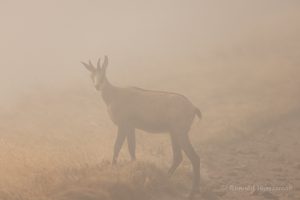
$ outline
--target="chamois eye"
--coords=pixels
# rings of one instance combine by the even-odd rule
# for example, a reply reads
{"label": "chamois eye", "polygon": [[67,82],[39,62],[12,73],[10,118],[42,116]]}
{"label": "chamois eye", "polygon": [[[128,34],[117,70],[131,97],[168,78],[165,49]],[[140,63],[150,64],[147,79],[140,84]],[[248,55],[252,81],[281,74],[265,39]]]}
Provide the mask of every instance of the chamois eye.
{"label": "chamois eye", "polygon": [[92,74],[90,76],[93,81],[95,81],[95,76],[96,75]]}

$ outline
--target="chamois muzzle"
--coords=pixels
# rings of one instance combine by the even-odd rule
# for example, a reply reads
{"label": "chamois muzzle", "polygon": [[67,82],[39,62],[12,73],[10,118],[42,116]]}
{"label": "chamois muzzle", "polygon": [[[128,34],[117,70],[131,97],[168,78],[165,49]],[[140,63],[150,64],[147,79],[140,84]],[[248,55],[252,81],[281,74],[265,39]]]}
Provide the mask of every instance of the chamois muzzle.
{"label": "chamois muzzle", "polygon": [[100,91],[100,84],[96,84],[98,85],[95,85],[96,90],[99,91]]}

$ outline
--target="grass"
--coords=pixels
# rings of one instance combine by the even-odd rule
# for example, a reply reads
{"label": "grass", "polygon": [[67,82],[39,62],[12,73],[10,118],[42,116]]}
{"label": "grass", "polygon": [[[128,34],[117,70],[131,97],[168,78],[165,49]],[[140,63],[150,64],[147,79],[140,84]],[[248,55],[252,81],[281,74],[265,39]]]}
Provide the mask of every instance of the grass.
{"label": "grass", "polygon": [[99,165],[83,165],[76,167],[72,166],[59,170],[54,170],[50,171],[46,170],[35,174],[26,184],[19,188],[12,187],[8,190],[4,190],[0,191],[0,199],[7,200],[29,199],[32,200],[38,199],[57,200],[114,200],[122,199],[126,200],[151,199],[156,199],[157,197],[166,196],[172,197],[176,196],[185,189],[184,183],[183,183],[177,178],[171,178],[166,175],[166,170],[158,167],[154,164],[146,162],[122,162],[115,166],[111,166],[110,162],[106,161],[102,161]]}

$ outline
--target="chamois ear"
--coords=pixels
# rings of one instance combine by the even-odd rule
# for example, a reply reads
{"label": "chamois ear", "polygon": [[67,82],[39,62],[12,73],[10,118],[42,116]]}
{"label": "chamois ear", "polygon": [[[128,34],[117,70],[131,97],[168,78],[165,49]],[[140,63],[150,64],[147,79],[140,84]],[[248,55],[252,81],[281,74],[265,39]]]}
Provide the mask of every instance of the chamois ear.
{"label": "chamois ear", "polygon": [[95,69],[96,69],[92,63],[90,59],[89,61],[89,65],[93,67]]}
{"label": "chamois ear", "polygon": [[108,56],[105,56],[104,59],[104,61],[102,65],[102,69],[105,71],[108,65]]}
{"label": "chamois ear", "polygon": [[89,64],[85,63],[86,62],[81,62],[86,68],[88,70],[91,72],[95,72],[96,69],[94,68],[90,61],[89,60]]}
{"label": "chamois ear", "polygon": [[101,62],[100,58],[98,58],[97,65],[97,69],[98,71],[101,70]]}

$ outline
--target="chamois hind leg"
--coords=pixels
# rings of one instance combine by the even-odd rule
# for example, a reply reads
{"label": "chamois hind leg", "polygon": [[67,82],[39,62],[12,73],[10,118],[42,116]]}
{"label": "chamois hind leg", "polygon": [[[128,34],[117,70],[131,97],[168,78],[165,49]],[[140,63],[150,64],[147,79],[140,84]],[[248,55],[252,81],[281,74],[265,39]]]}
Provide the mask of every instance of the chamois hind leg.
{"label": "chamois hind leg", "polygon": [[173,162],[169,170],[168,171],[168,175],[171,176],[175,171],[182,161],[182,151],[180,146],[175,136],[171,134],[170,133],[171,138],[171,142],[173,154]]}
{"label": "chamois hind leg", "polygon": [[114,148],[113,159],[112,163],[113,165],[117,163],[118,156],[125,139],[127,135],[127,128],[125,127],[119,126],[118,129],[117,137],[115,141]]}
{"label": "chamois hind leg", "polygon": [[134,161],[136,160],[135,150],[136,148],[135,130],[133,127],[132,129],[128,129],[127,141],[128,145],[128,150],[131,157],[131,160]]}
{"label": "chamois hind leg", "polygon": [[187,132],[182,133],[184,134],[177,134],[178,143],[187,156],[191,162],[193,167],[193,175],[194,173],[193,179],[193,183],[191,192],[189,196],[190,200],[191,199],[193,198],[195,194],[199,192],[200,180],[200,159],[198,155],[194,149],[191,143]]}

